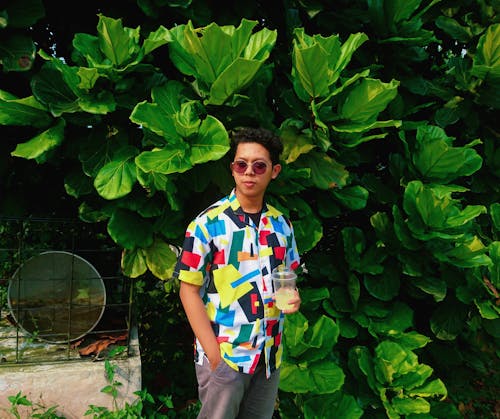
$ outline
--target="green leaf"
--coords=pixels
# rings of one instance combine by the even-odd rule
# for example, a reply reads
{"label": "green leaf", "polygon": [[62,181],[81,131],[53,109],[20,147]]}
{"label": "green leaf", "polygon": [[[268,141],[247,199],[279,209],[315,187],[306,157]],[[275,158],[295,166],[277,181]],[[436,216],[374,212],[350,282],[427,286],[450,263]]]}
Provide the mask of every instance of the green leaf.
{"label": "green leaf", "polygon": [[417,148],[412,157],[414,165],[426,180],[445,183],[452,181],[458,177],[471,175],[481,168],[482,164],[482,158],[476,151],[468,147],[451,147],[453,139],[447,136],[442,128],[426,126],[422,126],[417,129]]}
{"label": "green leaf", "polygon": [[323,236],[323,230],[321,221],[316,217],[310,214],[310,216],[296,220],[294,220],[294,231],[297,244],[300,253],[305,252],[314,248]]}
{"label": "green leaf", "polygon": [[369,308],[373,309],[375,305],[369,305],[364,308],[370,318],[369,329],[370,333],[377,335],[383,334],[384,335],[392,335],[396,332],[403,332],[413,326],[413,311],[405,304],[397,301],[392,304],[391,310],[380,317],[376,316],[368,311]]}
{"label": "green leaf", "polygon": [[164,280],[172,278],[173,272],[177,259],[177,255],[167,243],[159,239],[156,239],[151,246],[147,248],[145,252],[147,265],[149,269],[156,277]]}
{"label": "green leaf", "polygon": [[232,95],[248,86],[255,76],[262,65],[261,61],[250,60],[238,57],[230,64],[223,71],[212,84],[210,90],[208,99],[203,102],[207,105],[221,105],[229,99]]}
{"label": "green leaf", "polygon": [[340,77],[340,73],[345,69],[351,60],[353,54],[362,44],[368,40],[368,36],[363,33],[351,33],[346,41],[342,44],[339,57],[335,55],[335,50],[332,52],[334,53],[332,57],[335,61],[332,69],[333,73],[332,78],[330,84],[336,81]]}
{"label": "green leaf", "polygon": [[195,29],[190,21],[185,25],[180,25],[171,29],[172,41],[169,45],[170,57],[175,66],[183,73],[196,78],[196,88],[201,97],[206,97],[205,104],[222,104],[235,94],[249,85],[269,55],[276,41],[277,32],[264,29],[253,34],[251,33],[257,22],[243,19],[238,29],[233,26],[218,26],[216,22],[204,27]]}
{"label": "green leaf", "polygon": [[500,203],[495,203],[491,204],[488,211],[491,217],[492,223],[493,223],[493,227],[496,231],[500,231]]}
{"label": "green leaf", "polygon": [[417,388],[409,390],[409,394],[420,397],[433,397],[440,396],[440,400],[445,400],[447,396],[448,392],[443,382],[439,379],[435,379]]}
{"label": "green leaf", "polygon": [[148,37],[144,41],[143,46],[144,52],[144,56],[149,54],[156,49],[172,41],[172,38],[170,33],[164,26],[160,25],[156,31],[150,33]]}
{"label": "green leaf", "polygon": [[78,112],[80,108],[75,90],[78,91],[78,84],[80,80],[75,69],[71,69],[63,64],[56,64],[55,60],[44,64],[41,70],[32,78],[32,89],[34,97],[43,105],[47,107],[54,116],[59,116],[65,113],[71,113]]}
{"label": "green leaf", "polygon": [[98,172],[94,181],[94,186],[101,197],[110,200],[120,198],[130,193],[136,181],[136,166],[134,162],[134,158],[137,153],[137,148],[130,146],[125,146],[117,151],[112,157],[112,160],[104,165]]}
{"label": "green leaf", "polygon": [[402,415],[417,414],[422,414],[430,412],[430,406],[429,402],[422,398],[396,397],[392,399],[391,403],[393,407],[396,412]]}
{"label": "green leaf", "polygon": [[131,278],[136,278],[142,275],[147,272],[147,267],[145,251],[146,250],[139,248],[131,250],[125,249],[122,254],[121,265],[122,270],[125,275]]}
{"label": "green leaf", "polygon": [[299,44],[294,39],[293,60],[293,67],[297,82],[308,94],[311,98],[319,98],[328,94],[328,69],[327,54],[321,46],[317,44],[304,48],[300,48]]}
{"label": "green leaf", "polygon": [[152,151],[144,151],[135,158],[135,162],[138,167],[145,172],[156,172],[162,174],[182,173],[190,169],[192,165],[186,156],[185,153],[186,146],[181,148],[181,147],[173,145],[174,146],[167,146],[162,149],[156,149]]}
{"label": "green leaf", "polygon": [[124,28],[122,24],[122,19],[115,19],[107,17],[98,13],[99,21],[97,26],[99,47],[109,61],[116,67],[121,66],[129,60],[131,56],[135,55],[139,49],[138,45],[140,29],[139,27],[134,30],[130,28]]}
{"label": "green leaf", "polygon": [[339,391],[335,393],[312,397],[307,399],[304,404],[304,418],[308,419],[327,418],[331,416],[332,412],[335,412],[335,419],[357,419],[362,417],[363,411],[354,397]]}
{"label": "green leaf", "polygon": [[447,301],[439,305],[434,311],[431,316],[430,323],[431,329],[438,339],[445,340],[451,340],[455,339],[466,325],[465,321],[468,315],[468,307],[455,301]]}
{"label": "green leaf", "polygon": [[204,163],[213,160],[218,160],[228,152],[230,148],[228,134],[223,124],[217,118],[208,115],[201,124],[197,137],[190,141],[191,150],[190,161],[192,165]]}
{"label": "green leaf", "polygon": [[311,168],[311,179],[315,187],[325,190],[337,187],[342,187],[346,185],[347,179],[349,174],[345,167],[327,155],[313,150],[313,151],[303,155],[295,162],[295,166],[301,168]]}
{"label": "green leaf", "polygon": [[11,154],[12,156],[25,158],[26,159],[34,159],[40,162],[45,162],[44,154],[58,147],[62,143],[64,136],[65,121],[62,119],[58,119],[55,126],[50,128],[26,142],[17,145],[15,149]]}
{"label": "green leaf", "polygon": [[305,393],[310,392],[314,394],[326,394],[333,393],[340,389],[344,382],[345,375],[340,367],[331,361],[320,361],[308,365],[307,368],[283,362],[281,368],[279,389],[283,391],[297,393]]}
{"label": "green leaf", "polygon": [[351,210],[357,210],[365,208],[368,198],[369,193],[364,187],[357,185],[356,186],[346,187],[339,189],[334,189],[333,194],[345,207]]}
{"label": "green leaf", "polygon": [[465,27],[459,24],[455,19],[442,15],[437,17],[436,22],[436,26],[441,29],[453,38],[462,43],[468,43],[473,36],[471,29],[469,27]]}
{"label": "green leaf", "polygon": [[148,103],[144,101],[136,104],[130,116],[131,121],[141,126],[150,130],[156,134],[163,137],[168,140],[178,140],[180,137],[176,130],[172,117],[165,113],[159,105],[155,103]]}
{"label": "green leaf", "polygon": [[0,125],[34,126],[35,127],[40,128],[48,126],[53,120],[45,107],[43,106],[32,96],[20,99],[7,92],[0,90]]}
{"label": "green leaf", "polygon": [[378,116],[396,96],[399,81],[393,80],[389,83],[384,83],[376,79],[365,78],[351,90],[339,109],[339,116],[343,119],[351,121],[355,123],[372,122],[376,120]]}
{"label": "green leaf", "polygon": [[153,244],[153,232],[151,224],[137,214],[128,210],[120,209],[116,209],[110,219],[107,226],[107,230],[111,238],[118,244],[129,250],[133,250],[137,247],[143,248],[147,248]]}
{"label": "green leaf", "polygon": [[392,267],[388,266],[384,268],[383,274],[377,275],[369,275],[365,274],[364,279],[364,284],[367,291],[374,297],[383,301],[389,301],[399,294],[400,286],[400,270]]}
{"label": "green leaf", "polygon": [[500,287],[500,241],[494,241],[488,246],[489,250],[489,255],[492,262],[488,269],[490,274],[490,281],[497,291]]}
{"label": "green leaf", "polygon": [[481,37],[478,43],[476,53],[473,62],[472,74],[482,79],[490,78],[495,82],[500,82],[500,24],[496,23],[488,27],[486,31]]}
{"label": "green leaf", "polygon": [[76,198],[78,198],[84,195],[89,194],[93,191],[93,187],[92,182],[90,178],[86,176],[80,171],[75,170],[71,172],[65,177],[64,182],[64,187],[67,194]]}

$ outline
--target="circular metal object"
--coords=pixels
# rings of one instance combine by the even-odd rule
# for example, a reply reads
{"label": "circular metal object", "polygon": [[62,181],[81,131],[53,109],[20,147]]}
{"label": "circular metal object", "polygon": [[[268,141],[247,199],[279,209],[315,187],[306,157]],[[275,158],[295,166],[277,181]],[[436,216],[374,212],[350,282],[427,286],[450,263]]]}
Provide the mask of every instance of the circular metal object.
{"label": "circular metal object", "polygon": [[93,330],[101,318],[105,308],[106,300],[106,293],[104,284],[100,275],[93,265],[81,257],[72,253],[61,251],[51,251],[42,253],[29,259],[20,266],[11,278],[8,289],[8,305],[14,319],[21,328],[32,336],[42,340],[54,343],[59,343],[77,340]]}

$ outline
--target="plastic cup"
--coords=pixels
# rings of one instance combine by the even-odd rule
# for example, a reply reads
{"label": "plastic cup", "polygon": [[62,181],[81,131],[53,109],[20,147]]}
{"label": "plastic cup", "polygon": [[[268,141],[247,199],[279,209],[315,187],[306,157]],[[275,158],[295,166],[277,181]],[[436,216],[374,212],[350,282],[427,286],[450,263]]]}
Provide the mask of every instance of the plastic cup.
{"label": "plastic cup", "polygon": [[297,276],[294,271],[282,265],[280,265],[272,271],[272,277],[274,288],[275,303],[277,308],[281,310],[288,310],[294,307],[288,303],[290,299],[296,296],[296,280]]}

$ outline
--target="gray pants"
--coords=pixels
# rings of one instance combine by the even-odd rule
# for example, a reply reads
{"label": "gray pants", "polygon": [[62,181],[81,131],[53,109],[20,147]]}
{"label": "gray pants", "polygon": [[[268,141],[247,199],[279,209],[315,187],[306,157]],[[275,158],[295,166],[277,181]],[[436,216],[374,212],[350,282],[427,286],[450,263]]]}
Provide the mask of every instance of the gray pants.
{"label": "gray pants", "polygon": [[260,362],[253,375],[245,374],[234,370],[224,361],[220,362],[215,371],[211,371],[208,360],[204,357],[203,366],[195,364],[198,386],[199,397],[202,405],[197,419],[271,419],[274,411],[279,383],[279,370],[273,372],[270,378],[266,379],[265,365]]}

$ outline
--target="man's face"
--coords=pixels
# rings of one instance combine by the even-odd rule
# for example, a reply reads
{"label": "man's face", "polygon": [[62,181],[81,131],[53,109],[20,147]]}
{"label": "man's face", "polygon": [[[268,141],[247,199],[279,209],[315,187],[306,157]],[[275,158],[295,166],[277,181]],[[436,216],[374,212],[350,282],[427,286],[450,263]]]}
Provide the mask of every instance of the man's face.
{"label": "man's face", "polygon": [[255,199],[263,199],[264,194],[271,180],[276,178],[281,170],[281,165],[278,164],[273,166],[271,160],[268,150],[260,144],[251,142],[252,143],[240,143],[237,147],[232,166],[232,174],[235,180],[236,187],[236,191],[238,198]]}

